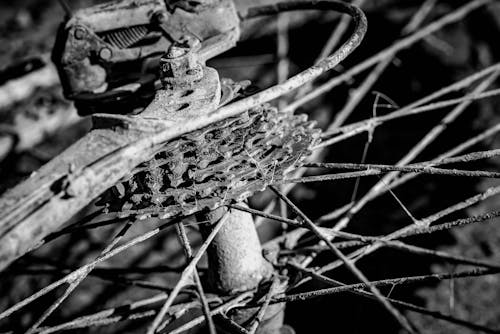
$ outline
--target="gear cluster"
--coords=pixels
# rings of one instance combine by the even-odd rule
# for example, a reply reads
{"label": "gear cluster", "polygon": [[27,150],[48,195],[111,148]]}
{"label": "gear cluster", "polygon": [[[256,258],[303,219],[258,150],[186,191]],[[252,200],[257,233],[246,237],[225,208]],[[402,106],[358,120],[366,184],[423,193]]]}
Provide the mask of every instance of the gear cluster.
{"label": "gear cluster", "polygon": [[266,105],[248,111],[235,117],[218,122],[199,130],[185,135],[164,145],[151,160],[139,166],[119,184],[107,191],[98,203],[106,206],[110,212],[119,212],[123,215],[135,215],[141,218],[156,216],[163,218],[192,214],[205,209],[214,209],[232,201],[240,201],[264,189],[275,181],[281,180],[292,170],[300,166],[301,162],[310,154],[310,149],[319,141],[319,130],[314,128],[314,122],[308,121],[306,115],[296,115],[278,112],[276,108]]}

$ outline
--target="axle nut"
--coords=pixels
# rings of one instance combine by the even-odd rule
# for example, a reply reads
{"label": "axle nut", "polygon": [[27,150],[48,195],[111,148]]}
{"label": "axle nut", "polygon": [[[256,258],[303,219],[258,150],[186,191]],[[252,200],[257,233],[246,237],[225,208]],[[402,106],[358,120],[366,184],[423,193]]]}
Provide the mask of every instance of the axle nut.
{"label": "axle nut", "polygon": [[169,88],[184,87],[202,78],[203,76],[203,71],[202,66],[198,59],[196,52],[200,49],[201,45],[198,39],[191,37],[184,37],[183,39],[173,44],[165,54],[160,58],[160,75],[162,83],[165,88]]}
{"label": "axle nut", "polygon": [[86,36],[86,32],[84,28],[80,27],[76,27],[76,29],[74,31],[74,37],[78,40],[84,39]]}
{"label": "axle nut", "polygon": [[110,60],[112,56],[112,51],[108,48],[102,48],[99,53],[100,58],[104,60]]}

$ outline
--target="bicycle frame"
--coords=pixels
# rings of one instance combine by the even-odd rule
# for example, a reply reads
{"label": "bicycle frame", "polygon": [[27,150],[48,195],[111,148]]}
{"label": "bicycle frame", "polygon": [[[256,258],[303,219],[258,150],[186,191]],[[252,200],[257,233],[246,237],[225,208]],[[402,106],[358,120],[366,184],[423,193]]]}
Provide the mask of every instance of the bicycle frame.
{"label": "bicycle frame", "polygon": [[[158,146],[170,140],[210,124],[241,113],[253,107],[270,101],[292,91],[336,66],[352,52],[361,42],[366,31],[366,19],[361,10],[356,7],[341,2],[329,1],[296,1],[249,9],[243,18],[247,19],[289,11],[317,9],[322,10],[331,10],[348,14],[354,18],[355,30],[348,40],[334,53],[310,68],[292,77],[280,85],[269,88],[259,93],[218,108],[218,76],[214,70],[205,67],[206,71],[211,74],[212,79],[207,79],[207,85],[198,87],[207,95],[212,96],[209,104],[202,104],[191,101],[187,110],[180,114],[174,112],[180,105],[174,102],[167,108],[155,113],[155,102],[140,114],[135,116],[122,116],[98,115],[94,116],[96,126],[88,134],[40,169],[27,180],[9,191],[0,200],[0,211],[4,213],[0,223],[0,271],[27,252],[37,247],[44,236],[58,229],[76,213],[90,203],[103,192],[117,182],[139,164],[150,159]],[[156,99],[170,98],[165,91],[159,90]],[[163,105],[162,100],[156,105]],[[149,118],[154,114],[154,121]],[[104,118],[106,122],[98,122]]]}

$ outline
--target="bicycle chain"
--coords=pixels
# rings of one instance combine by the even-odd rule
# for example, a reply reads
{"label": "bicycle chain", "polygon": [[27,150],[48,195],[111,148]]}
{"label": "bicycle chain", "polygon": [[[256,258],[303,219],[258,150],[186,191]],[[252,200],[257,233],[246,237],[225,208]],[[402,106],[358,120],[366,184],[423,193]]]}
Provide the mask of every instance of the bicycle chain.
{"label": "bicycle chain", "polygon": [[185,216],[207,209],[212,210],[234,201],[242,201],[276,181],[283,179],[288,172],[300,166],[301,162],[310,154],[311,147],[318,143],[320,130],[314,128],[315,123],[307,120],[307,116],[279,112],[268,104],[250,110],[233,118],[229,118],[183,136],[164,145],[151,160],[139,166],[127,177],[104,194],[98,204],[105,205],[108,212],[116,212],[123,216],[133,215],[141,219],[156,216],[163,218],[170,218],[181,215]]}

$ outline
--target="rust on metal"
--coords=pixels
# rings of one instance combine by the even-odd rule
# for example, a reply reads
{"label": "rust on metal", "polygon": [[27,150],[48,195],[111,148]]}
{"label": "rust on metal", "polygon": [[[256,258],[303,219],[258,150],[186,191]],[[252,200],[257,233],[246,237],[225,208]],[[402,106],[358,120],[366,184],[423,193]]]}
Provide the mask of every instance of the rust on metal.
{"label": "rust on metal", "polygon": [[[141,113],[116,115],[100,113],[94,115],[94,129],[56,158],[44,166],[24,182],[7,192],[0,200],[0,270],[19,257],[36,247],[46,235],[58,229],[76,213],[117,183],[133,181],[131,186],[150,183],[150,190],[125,189],[123,201],[115,201],[129,207],[132,214],[148,215],[155,212],[168,216],[185,214],[223,205],[232,200],[241,200],[260,190],[286,174],[288,170],[299,166],[315,137],[311,124],[300,116],[279,114],[265,103],[298,87],[336,65],[358,46],[366,30],[364,16],[357,8],[339,2],[321,1],[317,3],[351,14],[355,18],[356,30],[341,49],[320,64],[298,74],[281,85],[235,101],[222,97],[222,87],[217,71],[202,65],[202,77],[195,76],[187,88],[173,86],[151,91],[152,101]],[[130,60],[141,61],[150,54],[151,45],[121,49],[104,41],[100,31],[79,23],[75,21],[69,21],[63,27],[55,53],[63,83],[71,93],[90,92],[91,104],[121,91],[119,87],[113,90],[109,84],[107,68],[103,63],[91,62],[91,56],[106,46],[112,51],[110,62],[117,63]],[[177,8],[167,13],[173,26],[193,33],[202,42],[197,60],[202,64],[207,59],[231,47],[239,35],[238,18],[231,1],[220,0],[216,6],[202,6],[199,11],[190,12]],[[193,164],[175,165],[179,160],[172,159],[170,165],[163,162],[168,152],[190,152],[194,155]],[[187,145],[208,143],[204,147],[192,148]],[[130,21],[125,28],[143,23]],[[78,27],[86,30],[75,34],[72,30]],[[158,210],[159,205],[168,207],[171,211]],[[180,151],[179,144],[186,144],[186,151]],[[155,162],[159,165],[140,165],[149,161]],[[139,27],[132,39],[142,34]],[[314,6],[295,8],[291,9],[314,9]],[[162,33],[169,46],[173,43]],[[263,13],[273,13],[274,7]],[[215,193],[211,198],[207,189]],[[166,197],[157,196],[165,191]],[[145,5],[153,2],[142,1]],[[89,90],[87,84],[94,86]]]}
{"label": "rust on metal", "polygon": [[[77,108],[82,115],[100,112],[109,112],[110,108],[116,108],[117,102],[121,101],[119,113],[130,112],[125,110],[126,106],[143,107],[151,101],[159,80],[157,68],[160,57],[171,45],[179,41],[183,36],[190,35],[201,41],[200,52],[202,62],[234,46],[239,36],[239,20],[233,3],[229,0],[205,1],[191,4],[193,8],[189,11],[178,6],[169,6],[162,0],[122,0],[95,6],[77,11],[61,27],[57,36],[52,59],[57,65],[66,97],[76,101]],[[115,69],[119,65],[128,67],[128,73],[124,75]]]}

